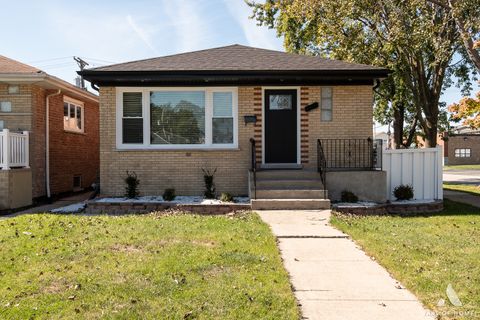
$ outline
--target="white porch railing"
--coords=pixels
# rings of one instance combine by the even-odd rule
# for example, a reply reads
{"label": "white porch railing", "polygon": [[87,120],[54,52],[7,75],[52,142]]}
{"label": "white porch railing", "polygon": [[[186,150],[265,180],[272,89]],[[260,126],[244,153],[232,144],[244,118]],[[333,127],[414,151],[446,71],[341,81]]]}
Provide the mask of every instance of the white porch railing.
{"label": "white porch railing", "polygon": [[17,133],[11,132],[7,129],[3,129],[3,131],[0,131],[0,169],[4,170],[8,170],[14,168],[29,167],[29,135],[27,131],[25,131],[22,133]]}

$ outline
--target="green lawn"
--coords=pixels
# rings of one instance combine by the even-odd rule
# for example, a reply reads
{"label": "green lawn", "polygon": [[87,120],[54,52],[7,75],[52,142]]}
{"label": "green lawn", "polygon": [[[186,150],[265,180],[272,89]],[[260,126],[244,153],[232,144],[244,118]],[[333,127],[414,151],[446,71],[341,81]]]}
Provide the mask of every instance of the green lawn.
{"label": "green lawn", "polygon": [[480,164],[476,164],[478,165],[447,165],[443,167],[444,172],[445,171],[452,170],[480,170]]}
{"label": "green lawn", "polygon": [[59,319],[79,318],[88,319],[109,318],[130,319],[134,318],[151,319],[299,319],[299,311],[279,255],[274,236],[256,214],[250,213],[232,217],[218,216],[174,215],[165,216],[153,215],[106,216],[57,215],[48,214],[25,215],[0,221],[0,319],[54,318]]}
{"label": "green lawn", "polygon": [[475,195],[480,196],[480,187],[479,185],[465,184],[456,184],[444,182],[443,187],[444,189],[449,190],[459,191],[469,193]]}
{"label": "green lawn", "polygon": [[[387,216],[354,217],[335,214],[332,218],[332,224],[352,237],[368,254],[372,256],[408,288],[414,292],[424,303],[428,307],[447,316],[441,319],[480,319],[480,209],[446,200],[444,211],[438,214],[411,217]],[[448,284],[452,285],[464,305],[461,307],[454,307],[449,303],[445,292]],[[446,299],[445,307],[436,307],[439,299]]]}

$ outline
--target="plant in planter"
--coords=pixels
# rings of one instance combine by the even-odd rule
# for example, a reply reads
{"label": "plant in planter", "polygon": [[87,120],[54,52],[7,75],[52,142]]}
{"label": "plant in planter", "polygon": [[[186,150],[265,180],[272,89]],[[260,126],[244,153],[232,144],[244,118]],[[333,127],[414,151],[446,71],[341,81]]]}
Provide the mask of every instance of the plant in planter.
{"label": "plant in planter", "polygon": [[138,186],[140,182],[140,181],[134,171],[131,172],[127,171],[127,176],[124,180],[127,185],[126,188],[126,192],[125,196],[130,199],[138,197],[139,193],[138,190]]}
{"label": "plant in planter", "polygon": [[206,169],[202,168],[202,170],[204,174],[203,179],[204,177],[205,188],[204,195],[206,199],[215,199],[216,197],[216,189],[214,181],[214,176],[217,170],[216,168],[213,170]]}
{"label": "plant in planter", "polygon": [[163,199],[166,201],[173,201],[175,198],[176,197],[175,193],[175,189],[173,188],[166,188],[163,194]]}
{"label": "plant in planter", "polygon": [[353,203],[358,202],[358,197],[352,192],[347,190],[343,190],[341,193],[341,200],[342,202]]}
{"label": "plant in planter", "polygon": [[413,198],[414,196],[414,190],[412,186],[408,185],[403,185],[403,184],[396,187],[395,186],[393,193],[396,199],[399,200],[409,200]]}
{"label": "plant in planter", "polygon": [[222,192],[224,193],[221,193],[220,200],[223,202],[234,202],[234,198],[233,197],[230,193],[226,192]]}

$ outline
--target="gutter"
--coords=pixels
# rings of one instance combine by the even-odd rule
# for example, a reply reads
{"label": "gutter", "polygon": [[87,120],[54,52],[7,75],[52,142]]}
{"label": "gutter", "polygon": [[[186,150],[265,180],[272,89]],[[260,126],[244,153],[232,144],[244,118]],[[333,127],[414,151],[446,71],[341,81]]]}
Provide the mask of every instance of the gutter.
{"label": "gutter", "polygon": [[46,96],[46,111],[45,116],[46,114],[45,136],[46,141],[45,150],[45,161],[46,159],[45,168],[45,180],[47,197],[50,202],[51,197],[50,182],[50,166],[49,159],[50,161],[49,146],[49,105],[50,97],[56,96],[60,94],[61,94],[61,89],[58,89],[56,93],[53,93]]}

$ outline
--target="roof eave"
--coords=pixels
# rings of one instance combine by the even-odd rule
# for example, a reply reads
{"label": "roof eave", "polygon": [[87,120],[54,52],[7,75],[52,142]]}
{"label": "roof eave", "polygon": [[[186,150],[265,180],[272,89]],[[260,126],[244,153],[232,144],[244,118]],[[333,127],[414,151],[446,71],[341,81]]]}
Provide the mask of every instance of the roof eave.
{"label": "roof eave", "polygon": [[134,86],[157,85],[252,85],[261,85],[282,84],[286,85],[301,84],[309,84],[309,85],[330,83],[339,84],[368,84],[372,83],[374,79],[382,79],[387,77],[390,71],[386,69],[346,70],[340,70],[269,70],[257,71],[241,70],[235,71],[225,70],[213,71],[209,70],[205,71],[200,70],[176,71],[101,71],[85,70],[77,73],[83,76],[86,80],[99,85],[125,85]]}

